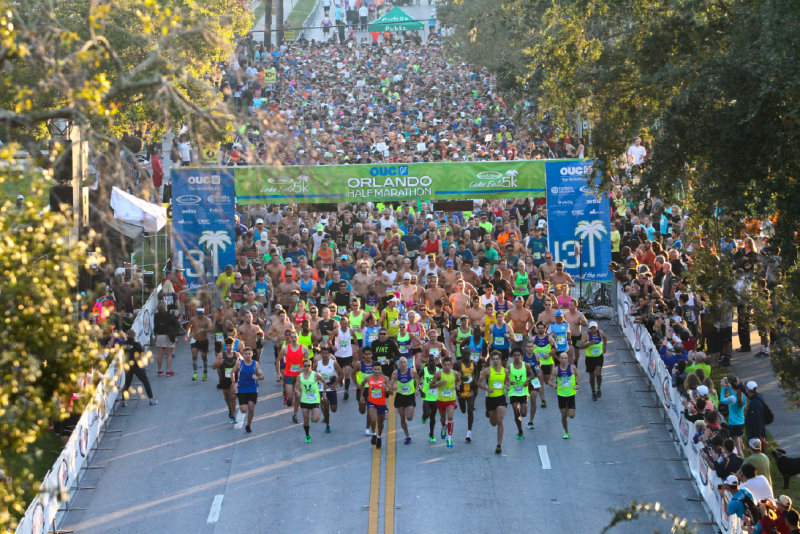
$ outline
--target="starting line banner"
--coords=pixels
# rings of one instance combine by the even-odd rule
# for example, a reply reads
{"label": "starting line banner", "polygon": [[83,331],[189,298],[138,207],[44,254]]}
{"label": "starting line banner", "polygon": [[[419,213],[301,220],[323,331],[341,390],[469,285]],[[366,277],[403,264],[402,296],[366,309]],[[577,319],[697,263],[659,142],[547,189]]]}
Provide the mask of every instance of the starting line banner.
{"label": "starting line banner", "polygon": [[489,162],[388,164],[262,167],[234,167],[237,200],[240,205],[288,202],[301,203],[463,199],[474,198],[528,198],[544,196],[546,181],[546,161],[515,160],[504,162]]}
{"label": "starting line banner", "polygon": [[649,333],[643,325],[634,323],[633,318],[630,314],[631,301],[618,282],[617,287],[617,311],[623,331],[628,340],[636,358],[656,392],[659,400],[667,413],[676,432],[675,438],[687,459],[690,471],[700,491],[701,496],[705,501],[712,514],[714,521],[723,534],[743,534],[741,520],[736,516],[728,516],[727,507],[730,494],[726,492],[724,498],[716,487],[724,482],[702,459],[702,444],[695,444],[693,438],[695,434],[694,424],[684,418],[680,393],[672,384],[671,377],[656,348],[653,343]]}

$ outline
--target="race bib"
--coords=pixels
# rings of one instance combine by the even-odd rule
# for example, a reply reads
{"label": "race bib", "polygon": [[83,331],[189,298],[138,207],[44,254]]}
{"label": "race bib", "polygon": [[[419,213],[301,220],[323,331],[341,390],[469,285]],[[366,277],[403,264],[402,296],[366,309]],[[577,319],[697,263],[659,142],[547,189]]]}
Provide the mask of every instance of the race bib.
{"label": "race bib", "polygon": [[571,381],[569,377],[560,377],[559,380],[559,385],[562,387],[570,387],[571,385]]}
{"label": "race bib", "polygon": [[242,307],[242,303],[238,303],[238,302],[233,304],[233,309],[238,310]]}
{"label": "race bib", "polygon": [[266,288],[256,288],[256,294],[259,296],[266,296]]}
{"label": "race bib", "polygon": [[534,378],[532,381],[532,384],[533,388],[537,389],[540,388],[540,382],[538,378]]}
{"label": "race bib", "polygon": [[493,384],[493,388],[494,390],[498,390],[503,388],[503,382],[499,381],[494,381]]}
{"label": "race bib", "polygon": [[339,306],[337,309],[337,311],[338,315],[342,316],[344,315],[346,311],[346,307],[344,306]]}
{"label": "race bib", "polygon": [[402,394],[410,394],[411,392],[411,386],[409,385],[403,385],[402,387],[401,385],[400,392]]}
{"label": "race bib", "polygon": [[231,378],[232,374],[232,369],[225,369],[225,373],[224,374],[225,378]]}
{"label": "race bib", "polygon": [[349,343],[348,341],[344,340],[340,340],[339,343],[339,348],[341,349],[345,349],[348,347]]}
{"label": "race bib", "polygon": [[592,356],[596,357],[601,355],[602,353],[602,347],[592,347],[589,352],[590,356]]}
{"label": "race bib", "polygon": [[453,395],[453,390],[449,389],[445,390],[443,390],[442,396],[448,398],[452,397]]}
{"label": "race bib", "polygon": [[439,395],[438,394],[438,388],[432,388],[428,390],[428,395],[433,396]]}
{"label": "race bib", "polygon": [[376,333],[370,333],[368,336],[368,340],[370,343],[376,340],[378,336]]}
{"label": "race bib", "polygon": [[470,357],[471,361],[476,362],[478,362],[480,358],[480,354],[478,353],[471,353]]}
{"label": "race bib", "polygon": [[566,344],[566,335],[564,334],[560,334],[556,335],[556,341],[558,345],[562,345]]}
{"label": "race bib", "polygon": [[431,348],[429,351],[429,355],[434,358],[438,357],[440,353],[440,349],[438,348]]}
{"label": "race bib", "polygon": [[192,336],[190,339],[190,344],[195,344],[197,343],[194,337]]}
{"label": "race bib", "polygon": [[522,387],[514,387],[512,391],[512,395],[516,396],[520,396],[524,395],[524,388]]}
{"label": "race bib", "polygon": [[408,347],[404,345],[399,348],[401,354],[406,354],[409,352]]}
{"label": "race bib", "polygon": [[317,402],[316,401],[316,393],[307,393],[306,396],[306,402],[311,403]]}
{"label": "race bib", "polygon": [[215,341],[221,343],[224,341],[224,334],[222,333],[216,333],[215,336]]}
{"label": "race bib", "polygon": [[466,376],[463,380],[463,383],[468,384],[472,383],[473,379],[473,377],[471,376],[467,377]]}
{"label": "race bib", "polygon": [[382,392],[381,390],[376,388],[371,391],[371,398],[382,398]]}
{"label": "race bib", "polygon": [[390,327],[392,327],[393,328],[398,326],[398,322],[397,319],[391,319],[390,322]]}
{"label": "race bib", "polygon": [[534,259],[538,260],[541,259],[541,253],[537,252],[533,253]]}
{"label": "race bib", "polygon": [[518,334],[515,334],[515,338],[517,342],[523,341],[522,340],[524,335],[516,333]]}
{"label": "race bib", "polygon": [[291,372],[295,373],[299,373],[300,371],[300,365],[298,364],[292,364],[290,368]]}
{"label": "race bib", "polygon": [[328,335],[323,335],[322,338],[322,343],[325,344],[327,343],[330,336]]}

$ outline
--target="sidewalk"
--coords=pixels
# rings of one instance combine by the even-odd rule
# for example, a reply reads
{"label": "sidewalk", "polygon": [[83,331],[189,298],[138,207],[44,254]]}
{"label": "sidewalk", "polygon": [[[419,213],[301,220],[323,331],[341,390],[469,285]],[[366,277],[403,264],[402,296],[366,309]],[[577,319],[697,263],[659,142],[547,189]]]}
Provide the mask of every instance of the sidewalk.
{"label": "sidewalk", "polygon": [[[284,20],[286,20],[293,9],[296,0],[283,0]],[[253,30],[255,32],[261,32],[265,31],[266,17],[265,15],[259,18],[255,23]],[[271,29],[275,29],[277,26],[277,10],[275,6],[276,1],[268,0],[273,2]],[[253,10],[255,10],[261,2],[253,2]]]}
{"label": "sidewalk", "polygon": [[781,448],[785,450],[790,457],[800,457],[800,410],[790,411],[787,407],[787,402],[779,388],[779,382],[773,370],[769,358],[754,358],[753,356],[761,350],[758,334],[754,328],[751,332],[751,353],[740,353],[735,351],[740,347],[735,321],[734,323],[733,341],[732,372],[744,382],[752,380],[758,384],[758,389],[775,415],[775,421],[767,427],[769,432]]}

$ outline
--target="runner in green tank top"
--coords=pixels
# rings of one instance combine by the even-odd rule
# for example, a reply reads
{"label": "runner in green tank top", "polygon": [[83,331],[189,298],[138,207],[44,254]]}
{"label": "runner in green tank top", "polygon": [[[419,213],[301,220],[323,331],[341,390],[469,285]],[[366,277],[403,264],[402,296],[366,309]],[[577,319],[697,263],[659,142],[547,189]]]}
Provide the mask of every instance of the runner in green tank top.
{"label": "runner in green tank top", "polygon": [[522,360],[523,350],[519,348],[514,348],[511,353],[512,359],[507,369],[509,376],[509,402],[513,408],[515,420],[518,430],[517,439],[523,439],[522,419],[527,415],[530,377],[534,374],[529,364]]}
{"label": "runner in green tank top", "polygon": [[[553,364],[553,355],[555,352],[555,343],[554,339],[545,333],[547,328],[544,322],[539,321],[536,326],[536,334],[532,339],[534,346],[534,353],[539,357],[543,385],[549,385]],[[542,386],[541,391],[542,398],[541,403],[541,408],[546,408],[545,390]]]}
{"label": "runner in green tank top", "polygon": [[557,389],[559,407],[562,417],[562,425],[565,431],[563,438],[569,439],[568,418],[573,419],[575,416],[575,398],[579,385],[579,373],[577,368],[569,363],[569,354],[566,352],[559,354],[560,364],[556,369],[555,384],[551,382],[550,386]]}
{"label": "runner in green tank top", "polygon": [[436,365],[434,358],[430,358],[423,370],[421,385],[421,391],[423,403],[423,413],[421,421],[423,425],[429,420],[429,425],[430,429],[429,434],[430,442],[435,444],[436,440],[434,436],[435,421],[434,414],[437,409],[437,404],[438,392],[435,388],[431,388],[430,385],[435,375],[439,369]]}
{"label": "runner in green tank top", "polygon": [[390,383],[397,391],[394,402],[395,407],[400,416],[401,426],[405,434],[405,439],[404,444],[411,444],[411,439],[407,423],[413,420],[416,404],[415,396],[419,393],[416,386],[420,381],[419,376],[413,366],[409,367],[409,361],[405,356],[401,356],[398,361],[398,367],[392,374]]}
{"label": "runner in green tank top", "polygon": [[456,359],[461,359],[461,345],[463,341],[467,339],[472,335],[472,331],[469,325],[469,319],[466,315],[459,318],[459,326],[451,333],[449,341],[451,345],[455,346]]}
{"label": "runner in green tank top", "polygon": [[456,405],[456,387],[460,385],[461,381],[461,374],[452,370],[453,363],[450,356],[445,356],[441,359],[442,363],[442,369],[435,374],[431,383],[430,387],[438,389],[437,400],[437,408],[440,414],[440,420],[442,424],[441,438],[444,439],[446,434],[448,448],[453,448],[452,438],[454,423],[453,416]]}
{"label": "runner in green tank top", "polygon": [[320,385],[324,388],[326,385],[324,378],[318,373],[312,371],[312,363],[310,359],[303,360],[303,370],[298,377],[300,397],[300,408],[302,409],[303,421],[303,425],[306,437],[305,442],[310,444],[311,440],[309,433],[309,418],[315,423],[319,422],[321,414],[319,406],[320,404]]}
{"label": "runner in green tank top", "polygon": [[589,322],[589,330],[582,334],[582,338],[579,346],[577,350],[585,349],[586,353],[585,364],[592,391],[592,400],[595,401],[602,397],[601,387],[602,381],[602,369],[607,348],[607,338],[603,331],[599,330],[598,325],[595,321]]}
{"label": "runner in green tank top", "polygon": [[502,454],[503,420],[506,411],[507,403],[505,395],[505,391],[509,381],[508,372],[502,367],[501,358],[501,353],[495,350],[490,353],[490,366],[482,370],[478,383],[478,387],[488,392],[486,403],[486,414],[490,421],[491,425],[497,427],[497,446],[495,450],[496,454]]}

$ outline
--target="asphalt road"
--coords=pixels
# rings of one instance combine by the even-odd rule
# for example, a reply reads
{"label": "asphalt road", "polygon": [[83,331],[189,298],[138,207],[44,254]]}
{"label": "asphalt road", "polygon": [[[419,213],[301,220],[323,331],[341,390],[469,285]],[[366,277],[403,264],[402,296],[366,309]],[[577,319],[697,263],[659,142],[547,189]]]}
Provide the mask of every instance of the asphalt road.
{"label": "asphalt road", "polygon": [[[660,502],[665,509],[682,517],[707,521],[700,504],[685,499],[697,497],[690,482],[675,479],[687,477],[681,462],[667,460],[677,456],[665,426],[652,424],[661,421],[650,394],[642,392],[645,383],[627,352],[620,349],[621,337],[611,334],[602,399],[593,403],[584,378],[569,439],[564,441],[553,390],[546,391],[550,406],[537,412],[535,431],[526,430],[524,440],[516,440],[511,412],[505,417],[506,433],[502,455],[494,455],[496,434],[483,414],[484,393],[478,398],[472,443],[465,443],[466,416],[456,412],[453,450],[427,441],[427,425],[420,424],[420,409],[411,425],[412,444],[405,447],[399,422],[386,433],[380,456],[364,435],[365,418],[358,413],[354,395],[332,418],[332,433],[326,435],[322,424],[311,425],[312,443],[305,444],[302,426],[291,423],[291,409],[284,407],[272,364],[263,366],[268,378],[261,384],[252,435],[230,423],[215,378],[192,383],[189,347],[181,342],[173,368],[179,374],[172,378],[156,378],[154,361],[148,369],[159,405],[151,406],[144,400],[133,400],[112,423],[102,446],[93,464],[106,467],[89,471],[81,485],[97,488],[79,492],[71,506],[86,509],[68,513],[61,527],[79,533],[239,533],[248,531],[345,533],[360,532],[412,532],[461,533],[469,531],[599,532],[611,517],[607,509],[638,502]],[[663,520],[648,519],[615,528],[613,532],[640,533],[669,527]],[[272,348],[267,346],[266,363],[272,359]],[[544,469],[544,451],[551,468]]]}

